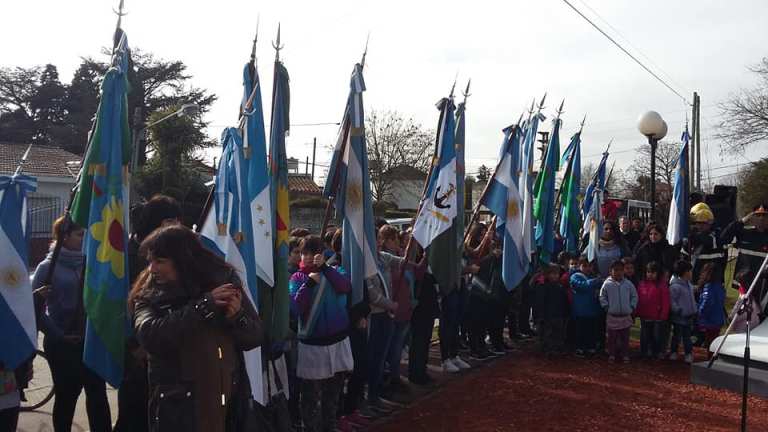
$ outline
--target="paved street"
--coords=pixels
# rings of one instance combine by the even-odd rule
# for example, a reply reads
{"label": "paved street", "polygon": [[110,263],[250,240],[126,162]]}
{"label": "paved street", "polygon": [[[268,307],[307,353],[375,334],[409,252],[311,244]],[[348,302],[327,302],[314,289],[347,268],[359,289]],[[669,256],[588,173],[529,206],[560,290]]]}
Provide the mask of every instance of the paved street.
{"label": "paved street", "polygon": [[[21,413],[17,431],[22,432],[53,432],[52,419],[52,412],[55,399],[51,399],[48,403],[34,411]],[[30,398],[34,397],[34,392],[45,393],[52,383],[49,369],[44,364],[44,360],[36,357],[34,371],[34,378],[29,390]],[[89,430],[89,428],[85,405],[85,395],[83,391],[78,402],[73,423],[72,432],[84,432]],[[107,393],[110,404],[113,424],[117,416],[117,391],[109,386],[107,386]],[[42,349],[42,335],[38,342],[38,346]]]}

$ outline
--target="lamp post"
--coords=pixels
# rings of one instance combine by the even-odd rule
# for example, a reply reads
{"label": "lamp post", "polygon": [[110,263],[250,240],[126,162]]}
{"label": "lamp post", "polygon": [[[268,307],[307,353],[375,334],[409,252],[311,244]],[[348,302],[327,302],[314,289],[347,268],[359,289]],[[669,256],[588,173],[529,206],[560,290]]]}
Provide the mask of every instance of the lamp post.
{"label": "lamp post", "polygon": [[189,104],[184,104],[177,110],[151,123],[146,124],[138,128],[138,126],[141,122],[141,108],[137,107],[134,112],[134,121],[133,146],[133,150],[130,173],[135,173],[138,164],[139,146],[141,140],[148,129],[172,117],[192,116],[197,114],[200,110],[199,105],[192,103]]}
{"label": "lamp post", "polygon": [[668,128],[666,123],[658,113],[654,111],[648,111],[640,116],[638,120],[638,129],[640,133],[647,137],[651,150],[651,172],[650,177],[651,199],[651,218],[654,222],[656,218],[655,210],[656,208],[656,153],[658,142],[666,135]]}

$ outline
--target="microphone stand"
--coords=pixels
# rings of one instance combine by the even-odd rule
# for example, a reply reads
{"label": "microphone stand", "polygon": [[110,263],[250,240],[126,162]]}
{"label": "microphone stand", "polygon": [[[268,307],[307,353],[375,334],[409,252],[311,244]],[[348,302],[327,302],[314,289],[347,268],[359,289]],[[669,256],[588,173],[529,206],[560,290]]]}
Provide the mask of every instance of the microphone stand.
{"label": "microphone stand", "polygon": [[750,348],[751,320],[753,311],[752,296],[749,296],[744,299],[738,311],[738,314],[746,314],[746,336],[743,359],[744,359],[744,366],[742,390],[741,415],[741,432],[747,432],[747,404],[749,389]]}

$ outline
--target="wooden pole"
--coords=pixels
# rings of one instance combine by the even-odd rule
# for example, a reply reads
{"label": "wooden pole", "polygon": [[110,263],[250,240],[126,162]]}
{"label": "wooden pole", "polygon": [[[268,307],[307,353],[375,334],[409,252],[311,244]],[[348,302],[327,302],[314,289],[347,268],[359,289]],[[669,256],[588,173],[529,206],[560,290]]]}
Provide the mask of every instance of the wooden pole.
{"label": "wooden pole", "polygon": [[336,164],[335,170],[332,174],[332,187],[331,192],[334,194],[329,196],[324,215],[320,235],[324,234],[328,225],[335,200],[335,196],[339,183],[339,172],[346,149],[348,139],[347,135],[350,133],[351,122],[348,115],[346,115],[343,121],[340,151],[339,155],[339,159]]}
{"label": "wooden pole", "polygon": [[317,141],[316,137],[312,139],[314,140],[313,141],[312,161],[311,176],[312,180],[314,181],[315,172],[316,156],[316,149]]}
{"label": "wooden pole", "polygon": [[700,101],[700,96],[696,93],[696,126],[695,124],[696,131],[695,135],[696,145],[696,186],[697,190],[701,191],[701,130],[700,126],[701,122],[700,110],[701,106]]}

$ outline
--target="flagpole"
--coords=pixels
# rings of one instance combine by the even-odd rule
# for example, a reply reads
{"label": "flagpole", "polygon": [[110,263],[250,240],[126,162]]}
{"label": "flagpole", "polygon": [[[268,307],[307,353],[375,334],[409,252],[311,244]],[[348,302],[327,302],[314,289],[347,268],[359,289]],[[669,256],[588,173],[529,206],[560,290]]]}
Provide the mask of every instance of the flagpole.
{"label": "flagpole", "polygon": [[[555,209],[556,213],[555,222],[555,226],[558,226],[558,221],[562,215],[560,211],[560,202],[562,198],[562,193],[563,187],[561,182],[555,201]],[[573,153],[566,167],[566,170],[563,177],[563,183],[568,178],[572,171],[572,165]],[[583,129],[586,119],[586,114],[581,123],[579,131],[577,133],[579,136],[579,141],[581,138],[580,136],[583,131]]]}
{"label": "flagpole", "polygon": [[18,165],[14,173],[14,177],[22,174],[24,164],[27,162],[28,156],[32,147],[32,144],[29,144]]}
{"label": "flagpole", "polygon": [[[435,165],[435,161],[439,156],[438,152],[440,144],[439,139],[440,137],[439,130],[436,137],[435,149],[430,167],[428,171],[420,197],[419,204],[417,211],[412,219],[411,224],[412,228],[420,214],[423,207],[424,200]],[[403,256],[407,258],[410,254],[413,241],[413,235],[409,236]],[[456,84],[456,77],[451,89],[449,97],[451,101],[454,97],[454,92]],[[400,270],[400,278],[404,273],[405,269],[405,265],[403,265]],[[440,120],[441,124],[444,119],[443,117],[445,113],[442,110]]]}
{"label": "flagpole", "polygon": [[[326,205],[326,209],[324,214],[320,236],[324,235],[330,221],[331,214],[335,201],[337,190],[339,183],[339,172],[341,168],[341,162],[346,151],[347,141],[346,137],[350,130],[351,124],[349,108],[346,107],[342,125],[342,141],[339,150],[339,160],[338,160],[332,177],[333,181],[331,191],[335,194],[328,197],[328,201]],[[361,67],[364,67],[367,54],[370,34],[369,34],[366,39],[365,47],[360,64]]]}
{"label": "flagpole", "polygon": [[[50,285],[52,281],[54,272],[59,258],[62,246],[63,235],[70,227],[72,223],[71,214],[72,205],[85,169],[85,156],[87,156],[91,145],[91,139],[96,127],[97,114],[92,120],[92,124],[88,134],[86,143],[83,154],[83,159],[74,185],[70,191],[68,202],[63,215],[63,223],[59,224],[59,230],[53,235],[58,239],[54,244],[54,248],[51,254],[50,264],[42,285]],[[127,15],[123,12],[124,0],[120,0],[119,10],[112,10],[118,17],[115,33],[115,37],[121,28],[121,22],[122,16]],[[119,42],[113,35],[113,54]],[[84,279],[81,279],[80,284],[84,284]],[[97,113],[98,115],[99,106],[97,106]]]}
{"label": "flagpole", "polygon": [[[202,209],[195,226],[196,232],[200,233],[203,225],[206,219],[214,201],[215,182],[209,191]],[[238,129],[244,134],[247,112],[252,109],[257,88],[255,84],[244,106],[240,108]],[[250,57],[250,64],[252,76],[255,76],[256,69],[256,51],[259,29],[259,19],[257,16],[257,26]],[[247,159],[250,155],[250,147],[244,150],[244,157]],[[214,162],[214,177],[217,170],[215,166],[215,159]]]}
{"label": "flagpole", "polygon": [[348,114],[347,116],[346,114],[342,128],[342,140],[339,152],[339,159],[337,162],[333,176],[332,190],[335,195],[329,196],[324,214],[322,226],[320,233],[321,236],[324,235],[329,223],[333,206],[335,205],[335,201],[337,190],[339,183],[339,173],[342,163],[343,156],[346,152],[347,140],[347,135],[349,132],[351,125]]}

